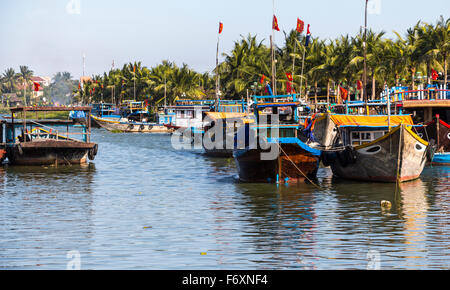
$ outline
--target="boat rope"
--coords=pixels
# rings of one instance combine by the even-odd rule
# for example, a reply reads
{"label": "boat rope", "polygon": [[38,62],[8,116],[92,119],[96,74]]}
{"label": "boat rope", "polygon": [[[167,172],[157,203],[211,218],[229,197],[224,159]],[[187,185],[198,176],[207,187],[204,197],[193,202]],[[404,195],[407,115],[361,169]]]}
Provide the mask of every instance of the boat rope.
{"label": "boat rope", "polygon": [[286,153],[282,148],[280,144],[278,143],[276,143],[281,151],[288,159],[301,174],[312,184],[319,189],[321,189],[321,187],[315,183],[302,172],[298,167]]}

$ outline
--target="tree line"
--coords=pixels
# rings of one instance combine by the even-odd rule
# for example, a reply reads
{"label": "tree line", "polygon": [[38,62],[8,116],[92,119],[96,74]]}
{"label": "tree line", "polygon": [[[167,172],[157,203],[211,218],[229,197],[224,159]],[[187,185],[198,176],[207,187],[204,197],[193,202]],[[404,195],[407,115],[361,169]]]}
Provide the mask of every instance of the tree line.
{"label": "tree line", "polygon": [[[357,93],[357,82],[363,80],[364,56],[364,38],[367,46],[367,83],[366,92],[369,98],[375,99],[385,86],[407,86],[414,90],[420,84],[431,84],[436,81],[433,72],[438,72],[439,81],[447,84],[448,59],[450,52],[450,19],[446,20],[441,16],[435,24],[429,24],[420,21],[403,34],[394,31],[395,39],[387,38],[385,31],[377,32],[368,30],[365,39],[362,31],[355,36],[343,35],[336,39],[326,40],[313,37],[307,47],[305,43],[306,35],[298,33],[295,29],[283,33],[283,47],[275,47],[276,87],[278,93],[285,93],[288,87],[286,73],[293,74],[293,87],[298,92],[306,93],[317,99],[318,95],[330,97],[338,85],[347,88],[351,94]],[[125,64],[121,69],[113,69],[101,75],[95,75],[87,82],[72,81],[72,100],[79,103],[106,102],[119,102],[126,99],[149,100],[154,104],[171,103],[178,99],[215,99],[215,79],[217,72],[220,78],[221,99],[242,99],[248,94],[264,94],[264,84],[259,81],[264,77],[270,81],[272,74],[271,48],[264,44],[264,40],[258,40],[257,35],[248,35],[235,42],[232,51],[223,55],[224,59],[215,71],[204,73],[197,72],[184,63],[181,67],[167,60],[150,69],[139,62]],[[2,93],[15,91],[15,85],[28,77],[22,71],[16,75],[12,69],[6,70],[0,81]]]}

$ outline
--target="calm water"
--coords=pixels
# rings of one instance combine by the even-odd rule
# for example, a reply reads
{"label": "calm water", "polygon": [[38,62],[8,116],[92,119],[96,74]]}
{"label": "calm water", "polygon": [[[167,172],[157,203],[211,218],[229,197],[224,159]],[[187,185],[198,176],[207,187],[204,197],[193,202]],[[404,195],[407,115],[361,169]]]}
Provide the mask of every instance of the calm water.
{"label": "calm water", "polygon": [[[420,180],[402,185],[401,191],[396,194],[394,184],[361,183],[332,180],[330,171],[323,169],[319,172],[322,190],[310,185],[287,186],[244,184],[238,183],[234,161],[208,158],[197,152],[182,152],[171,149],[169,136],[111,134],[101,130],[95,130],[92,137],[100,146],[98,158],[88,166],[49,168],[0,168],[0,269],[67,269],[68,251],[77,251],[81,254],[81,269],[365,269],[376,264],[382,269],[450,269],[450,168],[427,168]],[[393,201],[391,211],[383,211],[380,206],[380,200]]]}

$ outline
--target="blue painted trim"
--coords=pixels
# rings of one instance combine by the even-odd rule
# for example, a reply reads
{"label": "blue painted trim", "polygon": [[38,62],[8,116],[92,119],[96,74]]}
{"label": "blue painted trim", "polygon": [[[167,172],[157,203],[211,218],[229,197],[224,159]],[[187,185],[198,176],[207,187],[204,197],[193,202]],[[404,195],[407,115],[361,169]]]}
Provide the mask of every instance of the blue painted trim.
{"label": "blue painted trim", "polygon": [[321,150],[318,150],[310,147],[301,141],[300,139],[292,137],[288,137],[284,138],[269,138],[267,139],[269,143],[291,144],[296,144],[300,146],[301,148],[315,156],[321,156]]}
{"label": "blue painted trim", "polygon": [[450,152],[446,152],[448,153],[436,153],[433,160],[433,163],[449,163],[450,165]]}

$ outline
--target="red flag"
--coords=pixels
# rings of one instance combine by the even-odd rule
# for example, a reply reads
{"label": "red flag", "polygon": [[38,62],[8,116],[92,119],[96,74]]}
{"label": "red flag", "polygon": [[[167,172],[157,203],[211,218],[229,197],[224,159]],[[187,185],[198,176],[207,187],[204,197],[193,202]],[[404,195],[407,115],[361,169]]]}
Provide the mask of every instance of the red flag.
{"label": "red flag", "polygon": [[221,34],[223,30],[223,24],[221,21],[219,24],[219,34]]}
{"label": "red flag", "polygon": [[34,91],[37,92],[40,90],[40,84],[36,82],[33,82],[34,87]]}
{"label": "red flag", "polygon": [[274,14],[273,21],[273,30],[280,31],[278,24],[278,21],[276,16]]}
{"label": "red flag", "polygon": [[308,24],[307,29],[307,35],[310,35],[311,34],[310,29],[310,24]]}
{"label": "red flag", "polygon": [[357,83],[357,90],[360,90],[358,91],[362,90],[363,85],[362,81],[358,80]]}
{"label": "red flag", "polygon": [[264,83],[266,76],[264,75],[262,75],[262,77],[260,81],[260,84],[264,84]]}
{"label": "red flag", "polygon": [[78,88],[80,91],[81,87],[81,83],[79,83]]}
{"label": "red flag", "polygon": [[297,32],[301,34],[304,30],[304,22],[298,18],[297,21]]}
{"label": "red flag", "polygon": [[289,94],[293,93],[292,92],[292,87],[291,82],[286,82],[286,92]]}
{"label": "red flag", "polygon": [[292,73],[286,73],[286,75],[288,79],[288,80],[292,82],[293,81],[293,77]]}
{"label": "red flag", "polygon": [[433,69],[432,70],[432,78],[433,80],[437,80],[439,76],[437,72]]}
{"label": "red flag", "polygon": [[345,101],[348,99],[348,91],[342,87],[340,87],[340,91],[342,99]]}

